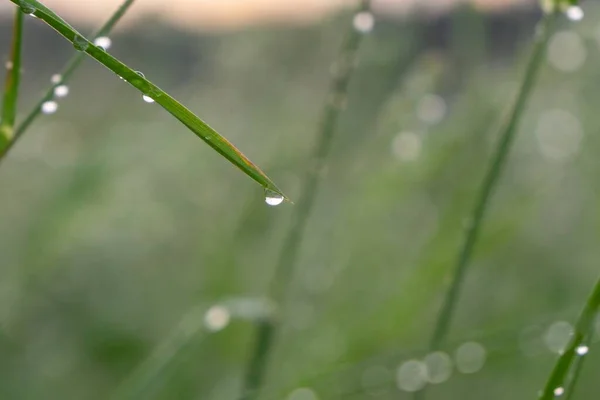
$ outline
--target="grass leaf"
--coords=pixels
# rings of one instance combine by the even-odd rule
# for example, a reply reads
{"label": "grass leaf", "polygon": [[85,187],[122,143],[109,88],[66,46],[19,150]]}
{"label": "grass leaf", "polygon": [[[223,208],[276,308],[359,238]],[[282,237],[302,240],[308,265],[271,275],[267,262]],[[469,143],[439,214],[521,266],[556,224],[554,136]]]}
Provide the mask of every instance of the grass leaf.
{"label": "grass leaf", "polygon": [[134,70],[91,42],[51,10],[37,0],[10,0],[46,23],[72,43],[77,50],[84,52],[115,73],[136,88],[145,96],[149,97],[165,109],[216,151],[269,191],[288,199],[271,179],[226,139],[188,109],[168,94]]}
{"label": "grass leaf", "polygon": [[21,64],[22,35],[23,21],[23,14],[20,9],[16,9],[15,14],[12,42],[11,58],[8,65],[6,78],[4,98],[2,108],[2,114],[0,118],[0,154],[14,136],[14,127],[16,116]]}

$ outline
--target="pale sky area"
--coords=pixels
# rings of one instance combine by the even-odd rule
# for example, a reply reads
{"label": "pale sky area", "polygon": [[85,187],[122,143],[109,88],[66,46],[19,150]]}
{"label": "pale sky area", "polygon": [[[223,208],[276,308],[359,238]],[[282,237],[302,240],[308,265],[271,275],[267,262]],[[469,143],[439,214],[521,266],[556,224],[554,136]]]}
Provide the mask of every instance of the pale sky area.
{"label": "pale sky area", "polygon": [[[124,26],[140,18],[151,16],[187,29],[196,30],[226,30],[237,29],[252,25],[270,23],[301,24],[317,20],[343,7],[351,7],[356,4],[356,0],[145,0],[138,0],[123,22]],[[478,8],[492,11],[509,7],[533,4],[537,0],[373,0],[373,9],[377,12],[390,13],[425,12],[440,13],[458,4],[469,3]],[[43,0],[45,4],[69,21],[96,25],[105,19],[121,4],[123,0]],[[0,0],[0,14],[8,14],[13,5],[8,0]]]}

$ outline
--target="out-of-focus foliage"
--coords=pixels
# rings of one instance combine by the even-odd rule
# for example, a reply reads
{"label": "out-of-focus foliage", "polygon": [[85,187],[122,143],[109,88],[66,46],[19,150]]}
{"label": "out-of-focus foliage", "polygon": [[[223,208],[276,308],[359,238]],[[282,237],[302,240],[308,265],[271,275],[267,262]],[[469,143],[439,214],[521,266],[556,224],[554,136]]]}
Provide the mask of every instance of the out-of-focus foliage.
{"label": "out-of-focus foliage", "polygon": [[[235,296],[258,297],[264,294],[292,206],[267,207],[261,190],[153,105],[144,103],[131,88],[91,61],[79,71],[57,113],[39,120],[0,167],[0,397],[25,399],[108,398],[195,307]],[[329,167],[304,243],[293,287],[282,313],[286,323],[277,347],[267,391],[272,399],[408,398],[405,361],[424,359],[427,342],[475,194],[496,136],[496,129],[514,93],[538,15],[515,13],[498,16],[480,15],[466,8],[435,20],[378,18],[374,29],[365,42]],[[548,60],[526,113],[507,168],[494,198],[445,351],[452,356],[463,343],[477,341],[488,351],[484,368],[470,375],[455,370],[446,382],[430,387],[428,399],[478,399],[535,398],[556,358],[547,347],[556,344],[557,321],[573,321],[597,273],[599,141],[598,86],[600,7],[588,1],[583,22],[563,22],[549,44]],[[147,22],[134,31],[114,37],[111,51],[207,118],[295,198],[326,92],[330,66],[349,16],[310,27],[290,29],[282,27],[211,36],[188,35]],[[147,389],[144,399],[235,399],[251,341],[252,324],[234,321],[227,329],[192,342]],[[22,109],[27,108],[73,49],[35,20],[26,21]],[[595,397],[594,371],[599,362],[593,345],[576,396],[582,399]],[[0,37],[8,37],[9,22],[0,27]],[[0,41],[0,54],[7,54],[7,42]]]}

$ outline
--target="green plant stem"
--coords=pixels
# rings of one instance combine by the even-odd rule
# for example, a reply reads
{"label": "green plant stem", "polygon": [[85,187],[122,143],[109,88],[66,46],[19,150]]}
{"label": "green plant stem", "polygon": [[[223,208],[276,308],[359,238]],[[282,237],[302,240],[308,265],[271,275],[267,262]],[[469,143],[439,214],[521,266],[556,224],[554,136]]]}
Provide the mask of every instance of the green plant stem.
{"label": "green plant stem", "polygon": [[146,96],[161,106],[168,112],[208,145],[268,191],[280,196],[284,199],[289,200],[275,184],[258,166],[253,163],[232,144],[215,130],[179,102],[142,75],[94,44],[42,3],[36,0],[8,0],[18,5],[33,10],[31,14],[38,18],[55,30],[67,40],[78,50],[88,55],[119,76]]}
{"label": "green plant stem", "polygon": [[2,109],[2,114],[0,118],[0,153],[6,147],[14,135],[14,127],[16,115],[21,65],[22,42],[23,22],[23,14],[20,9],[16,9],[15,14],[12,41],[12,45],[10,63],[10,67],[7,71],[4,95]]}
{"label": "green plant stem", "polygon": [[[600,305],[600,278],[596,283],[581,313],[575,326],[575,331],[567,348],[558,359],[539,398],[541,400],[553,400],[555,397],[554,390],[558,388],[564,388],[567,375],[578,359],[583,358],[577,352],[577,348],[583,345],[586,338],[591,338],[590,334],[594,326]],[[572,383],[568,386],[568,390],[573,391],[581,368],[575,367]]]}
{"label": "green plant stem", "polygon": [[[291,225],[282,245],[275,271],[270,287],[270,298],[281,307],[291,282],[304,232],[314,204],[318,190],[319,183],[327,162],[340,115],[345,103],[349,85],[353,74],[356,58],[363,34],[351,28],[342,47],[337,59],[329,93],[329,97],[322,114],[317,134],[318,139],[313,151],[311,162],[302,182],[300,198],[292,218]],[[246,371],[242,399],[253,399],[258,397],[268,365],[268,360],[275,341],[280,321],[275,319],[270,321],[263,321],[258,325],[255,343]],[[369,10],[370,0],[362,0],[358,12]]]}
{"label": "green plant stem", "polygon": [[440,347],[448,332],[449,327],[464,280],[466,271],[472,257],[490,201],[491,196],[497,184],[516,133],[519,122],[525,109],[544,58],[546,44],[555,22],[557,13],[545,14],[537,30],[533,49],[527,65],[525,74],[514,104],[510,113],[501,131],[501,135],[488,170],[482,184],[467,228],[465,240],[453,270],[452,280],[437,319],[429,347],[432,351]]}
{"label": "green plant stem", "polygon": [[[17,141],[30,126],[41,114],[42,105],[53,98],[56,87],[66,84],[75,71],[86,57],[85,53],[81,52],[77,52],[68,62],[64,69],[59,74],[60,78],[51,84],[45,92],[19,125],[15,129],[13,138],[4,149],[0,149],[0,160],[4,158]],[[117,23],[124,15],[136,0],[125,0],[122,4],[109,19],[93,36],[93,40],[99,37],[105,36],[109,34]]]}

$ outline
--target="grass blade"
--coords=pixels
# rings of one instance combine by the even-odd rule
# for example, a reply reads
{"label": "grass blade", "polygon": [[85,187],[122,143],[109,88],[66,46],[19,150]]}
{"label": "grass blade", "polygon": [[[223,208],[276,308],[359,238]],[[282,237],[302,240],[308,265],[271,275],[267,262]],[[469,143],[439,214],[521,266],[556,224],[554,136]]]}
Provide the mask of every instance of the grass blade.
{"label": "grass blade", "polygon": [[561,395],[564,391],[564,387],[568,372],[573,368],[575,368],[572,378],[572,384],[568,385],[568,390],[573,391],[578,380],[580,369],[576,364],[581,364],[582,355],[578,354],[577,349],[584,344],[585,340],[593,337],[589,334],[593,332],[594,326],[600,305],[600,280],[598,280],[593,289],[576,324],[574,334],[567,348],[562,354],[557,361],[539,398],[541,400],[551,400],[556,398],[555,390],[561,390]]}
{"label": "grass blade", "polygon": [[271,179],[226,139],[188,109],[153,83],[93,43],[82,35],[51,10],[37,0],[9,0],[22,8],[26,8],[33,15],[45,22],[73,44],[76,49],[84,52],[109,69],[136,88],[145,96],[149,97],[165,109],[216,151],[269,191],[273,192],[287,200],[287,198]]}
{"label": "grass blade", "polygon": [[[451,284],[448,289],[441,309],[438,316],[430,343],[430,350],[435,350],[442,344],[448,332],[450,323],[452,318],[464,279],[467,268],[471,260],[476,243],[478,239],[491,198],[504,166],[520,120],[525,109],[544,58],[546,44],[553,27],[557,13],[545,14],[540,24],[535,39],[534,47],[527,65],[524,77],[511,112],[501,130],[501,135],[491,162],[480,189],[471,217],[464,243],[461,249],[453,271]],[[415,397],[422,397],[422,393],[416,392]]]}
{"label": "grass blade", "polygon": [[[318,185],[329,156],[333,138],[353,74],[356,58],[363,34],[351,26],[350,31],[343,45],[336,64],[338,70],[334,75],[332,79],[328,101],[325,105],[318,130],[318,139],[312,155],[312,163],[302,181],[300,200],[293,216],[291,226],[285,238],[280,252],[273,279],[270,286],[270,298],[278,305],[282,304],[292,277],[304,231],[314,203],[318,189]],[[272,349],[278,329],[278,320],[262,321],[258,326],[255,342],[247,367],[242,395],[243,399],[253,399],[257,398],[262,387],[270,353]],[[358,12],[367,11],[370,5],[370,0],[362,0]]]}
{"label": "grass blade", "polygon": [[[34,106],[26,116],[24,120],[15,128],[13,138],[4,149],[0,149],[0,160],[5,156],[23,134],[41,113],[42,105],[53,98],[56,87],[66,84],[72,75],[86,57],[85,53],[77,52],[69,61],[63,70],[58,75],[60,79],[55,80],[40,99]],[[117,23],[136,0],[125,0],[122,4],[102,27],[93,35],[93,39],[109,34]]]}
{"label": "grass blade", "polygon": [[0,118],[0,153],[6,147],[14,135],[14,127],[16,116],[21,64],[22,37],[23,25],[23,13],[17,8],[15,15],[12,42],[11,57],[9,63],[10,68],[7,68],[6,82],[2,108],[2,114]]}

